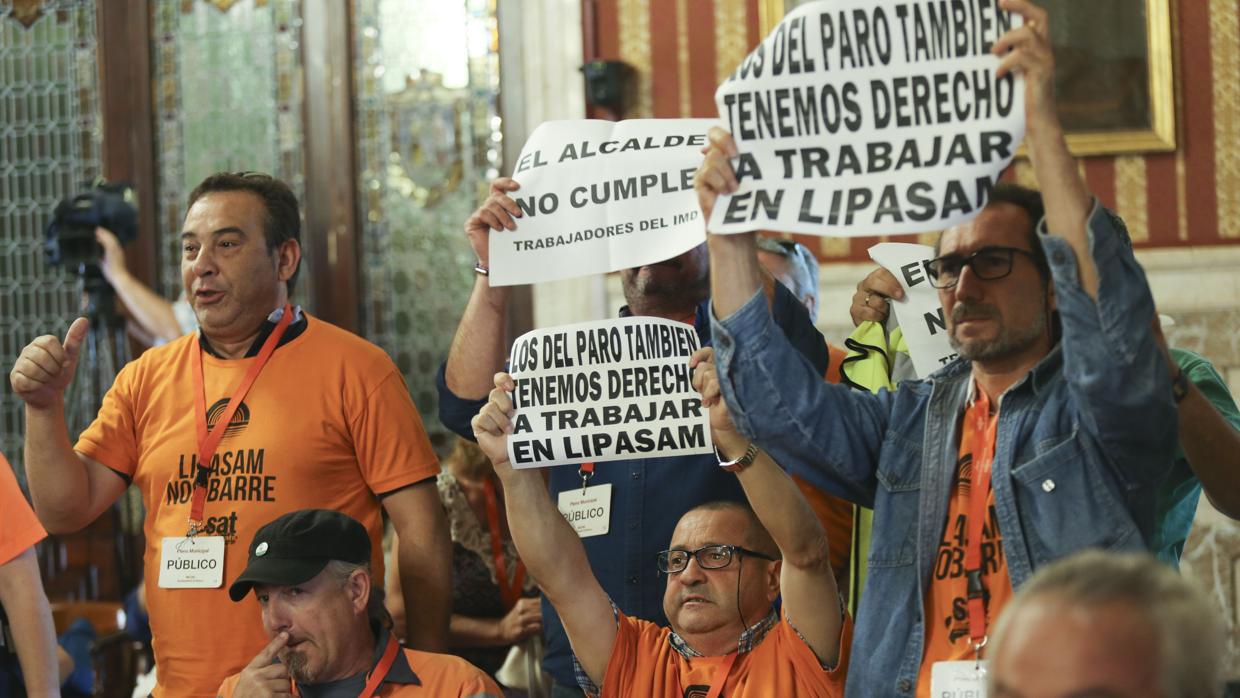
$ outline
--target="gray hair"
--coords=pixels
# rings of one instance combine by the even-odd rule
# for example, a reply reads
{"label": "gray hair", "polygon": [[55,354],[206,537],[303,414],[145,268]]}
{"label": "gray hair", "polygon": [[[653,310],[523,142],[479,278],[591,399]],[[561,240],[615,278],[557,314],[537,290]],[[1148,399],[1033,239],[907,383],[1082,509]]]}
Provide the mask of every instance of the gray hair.
{"label": "gray hair", "polygon": [[330,560],[323,570],[343,588],[353,573],[358,570],[364,571],[371,580],[370,594],[367,605],[367,616],[369,621],[378,624],[381,628],[391,629],[393,625],[393,620],[385,604],[385,590],[374,583],[370,562],[360,564],[337,560]]}
{"label": "gray hair", "polygon": [[1019,610],[1037,599],[1050,597],[1067,605],[1086,609],[1104,606],[1124,605],[1142,617],[1158,640],[1160,668],[1164,692],[1168,698],[1216,698],[1220,691],[1220,670],[1223,635],[1216,611],[1211,608],[1203,592],[1174,570],[1147,554],[1128,553],[1120,554],[1091,550],[1055,562],[1038,571],[1005,608],[994,632],[995,646],[990,654],[993,658]]}
{"label": "gray hair", "polygon": [[761,236],[757,238],[757,249],[779,256],[789,263],[789,273],[790,289],[799,301],[803,302],[807,297],[812,298],[811,320],[816,322],[819,297],[819,266],[816,257],[806,246],[788,239]]}

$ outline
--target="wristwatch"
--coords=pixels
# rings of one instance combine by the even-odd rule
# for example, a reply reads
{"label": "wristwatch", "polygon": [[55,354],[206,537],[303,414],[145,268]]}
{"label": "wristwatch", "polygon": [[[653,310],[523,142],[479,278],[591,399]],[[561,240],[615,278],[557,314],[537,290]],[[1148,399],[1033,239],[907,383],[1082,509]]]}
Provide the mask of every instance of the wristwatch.
{"label": "wristwatch", "polygon": [[475,262],[475,264],[473,268],[474,272],[480,275],[485,276],[489,276],[489,268],[483,264],[480,259]]}
{"label": "wristwatch", "polygon": [[716,445],[715,450],[719,467],[728,472],[738,472],[751,464],[756,457],[758,450],[756,444],[751,441],[745,451],[743,455],[736,459],[729,461],[725,461]]}
{"label": "wristwatch", "polygon": [[1180,403],[1183,399],[1187,397],[1189,390],[1189,382],[1182,369],[1177,366],[1176,374],[1173,378],[1172,389],[1173,396],[1176,403]]}

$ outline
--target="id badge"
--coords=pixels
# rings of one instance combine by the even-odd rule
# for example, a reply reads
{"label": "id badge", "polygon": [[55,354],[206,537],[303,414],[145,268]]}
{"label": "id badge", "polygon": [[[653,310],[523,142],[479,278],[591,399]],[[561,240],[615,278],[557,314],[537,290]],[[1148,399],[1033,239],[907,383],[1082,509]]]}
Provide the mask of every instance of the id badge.
{"label": "id badge", "polygon": [[988,661],[963,660],[961,661],[939,661],[932,664],[931,683],[931,695],[937,698],[986,698]]}
{"label": "id badge", "polygon": [[558,509],[581,538],[608,534],[609,530],[612,489],[612,484],[603,484],[582,489],[574,488],[558,493]]}
{"label": "id badge", "polygon": [[162,539],[162,550],[158,583],[159,588],[177,589],[182,588],[218,588],[222,586],[225,548],[225,542],[222,536],[200,536],[190,537],[166,537]]}

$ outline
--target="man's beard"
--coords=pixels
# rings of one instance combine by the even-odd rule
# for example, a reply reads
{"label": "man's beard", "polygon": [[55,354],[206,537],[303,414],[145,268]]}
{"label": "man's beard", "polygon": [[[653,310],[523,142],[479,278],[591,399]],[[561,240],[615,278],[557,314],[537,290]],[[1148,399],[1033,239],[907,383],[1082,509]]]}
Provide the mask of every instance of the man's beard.
{"label": "man's beard", "polygon": [[289,650],[280,659],[285,666],[289,674],[296,682],[304,684],[313,682],[314,677],[309,675],[307,666],[308,662],[306,655],[302,652]]}
{"label": "man's beard", "polygon": [[[1038,313],[1031,324],[1025,327],[1012,329],[1005,322],[994,306],[978,303],[960,302],[952,310],[953,327],[948,337],[950,345],[960,357],[970,361],[987,361],[1004,359],[1029,349],[1034,344],[1045,334],[1047,325],[1047,316],[1045,312]],[[956,335],[956,323],[964,316],[995,318],[998,322],[998,334],[993,340],[982,340],[960,341]]]}

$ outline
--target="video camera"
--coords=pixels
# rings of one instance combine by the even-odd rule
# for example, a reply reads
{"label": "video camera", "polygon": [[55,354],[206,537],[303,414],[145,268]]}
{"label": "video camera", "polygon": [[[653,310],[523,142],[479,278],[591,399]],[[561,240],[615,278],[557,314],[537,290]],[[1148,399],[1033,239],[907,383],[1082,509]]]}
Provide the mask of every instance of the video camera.
{"label": "video camera", "polygon": [[138,214],[136,194],[128,184],[122,183],[111,184],[100,180],[89,190],[59,202],[54,211],[52,220],[47,227],[44,248],[46,262],[49,266],[62,265],[83,275],[97,276],[104,251],[95,236],[95,227],[102,227],[112,231],[123,245],[136,239],[138,230]]}

